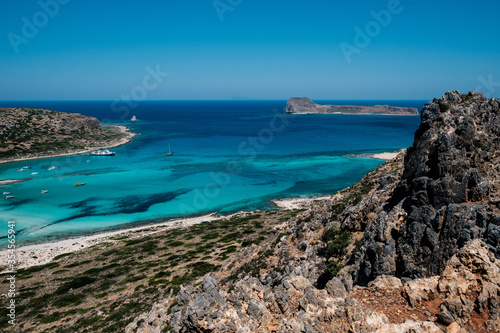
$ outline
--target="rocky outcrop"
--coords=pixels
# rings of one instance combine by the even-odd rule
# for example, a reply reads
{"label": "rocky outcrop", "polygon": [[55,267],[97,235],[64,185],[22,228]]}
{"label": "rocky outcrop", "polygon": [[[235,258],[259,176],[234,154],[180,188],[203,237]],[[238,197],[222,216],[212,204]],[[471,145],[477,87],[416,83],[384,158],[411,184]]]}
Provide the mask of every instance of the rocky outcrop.
{"label": "rocky outcrop", "polygon": [[454,253],[472,239],[482,239],[496,255],[500,255],[498,247],[500,240],[500,215],[498,215],[500,170],[499,165],[500,126],[499,103],[496,99],[489,100],[477,94],[461,95],[457,92],[448,92],[441,99],[430,102],[422,109],[422,123],[415,135],[415,142],[405,155],[403,172],[391,186],[378,189],[359,207],[377,214],[368,225],[361,225],[357,206],[346,210],[339,220],[347,229],[364,229],[363,245],[354,257],[351,272],[355,283],[365,284],[382,274],[413,278],[426,277],[440,274]]}
{"label": "rocky outcrop", "polygon": [[[366,175],[362,181],[276,226],[274,240],[251,246],[224,262],[219,271],[201,280],[198,286],[185,286],[178,295],[163,300],[128,326],[127,332],[159,332],[169,326],[175,332],[479,332],[496,332],[500,330],[500,257],[499,174],[500,115],[499,102],[474,93],[466,95],[453,91],[427,104],[422,111],[422,124],[416,133],[413,146],[399,156]],[[330,234],[343,236],[330,244],[325,230],[341,230]]]}
{"label": "rocky outcrop", "polygon": [[293,97],[288,100],[286,107],[286,112],[296,114],[334,113],[337,114],[368,114],[391,115],[419,115],[418,110],[415,108],[390,106],[388,105],[363,106],[345,105],[322,105],[315,103],[308,98],[304,97]]}
{"label": "rocky outcrop", "polygon": [[[352,330],[359,332],[372,332],[389,323],[386,316],[361,305],[356,300],[349,297],[343,284],[337,279],[331,280],[324,290],[316,289],[309,280],[300,276],[293,275],[284,279],[276,288],[263,284],[257,278],[250,278],[237,282],[233,291],[229,293],[222,291],[214,277],[207,275],[196,291],[191,287],[183,288],[176,299],[178,303],[171,308],[170,324],[174,332],[280,332],[284,333],[299,332],[340,332]],[[154,309],[151,313],[142,316],[134,323],[127,328],[127,332],[161,332],[163,325],[147,325],[152,319],[157,318],[157,313]]]}

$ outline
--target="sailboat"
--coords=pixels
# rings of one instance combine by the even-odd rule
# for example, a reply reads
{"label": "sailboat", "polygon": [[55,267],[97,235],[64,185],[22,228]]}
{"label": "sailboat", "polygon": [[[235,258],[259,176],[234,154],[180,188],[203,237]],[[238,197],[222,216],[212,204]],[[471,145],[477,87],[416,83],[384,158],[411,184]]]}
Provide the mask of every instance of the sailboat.
{"label": "sailboat", "polygon": [[171,156],[174,154],[171,152],[170,143],[169,145],[169,152],[164,155],[167,156]]}

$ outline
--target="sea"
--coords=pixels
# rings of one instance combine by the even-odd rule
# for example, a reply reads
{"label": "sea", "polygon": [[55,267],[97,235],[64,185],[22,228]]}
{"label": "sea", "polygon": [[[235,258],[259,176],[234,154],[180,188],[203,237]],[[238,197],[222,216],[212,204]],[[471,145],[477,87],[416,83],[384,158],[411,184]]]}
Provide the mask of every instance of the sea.
{"label": "sea", "polygon": [[[9,227],[8,221],[15,221],[16,246],[53,241],[73,237],[83,237],[89,234],[216,212],[222,215],[243,211],[277,209],[270,200],[283,198],[320,196],[334,193],[359,181],[368,172],[381,165],[384,161],[355,155],[393,151],[411,146],[421,118],[416,116],[346,115],[335,114],[293,115],[285,113],[286,101],[146,101],[126,104],[109,101],[17,101],[0,103],[1,107],[33,107],[81,114],[98,118],[105,125],[124,125],[140,135],[127,144],[113,149],[115,156],[74,155],[0,164],[0,179],[28,179],[23,182],[0,186],[0,191],[15,195],[14,199],[0,201],[0,247],[6,247]],[[384,104],[422,108],[426,101],[315,101],[326,104],[344,104],[367,105]],[[74,187],[76,182],[86,182],[85,186]],[[134,114],[140,120],[133,122],[129,120]],[[22,172],[17,170],[26,166],[32,168]],[[166,156],[170,149],[173,155]]]}

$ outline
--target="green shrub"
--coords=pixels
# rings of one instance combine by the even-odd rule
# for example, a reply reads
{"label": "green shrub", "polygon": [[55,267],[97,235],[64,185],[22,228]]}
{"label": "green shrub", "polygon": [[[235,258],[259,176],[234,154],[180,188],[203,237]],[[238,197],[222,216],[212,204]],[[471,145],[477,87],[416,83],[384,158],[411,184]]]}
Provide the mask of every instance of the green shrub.
{"label": "green shrub", "polygon": [[360,192],[361,194],[365,194],[369,193],[372,188],[374,183],[370,181],[369,181],[361,184]]}
{"label": "green shrub", "polygon": [[69,294],[71,295],[66,295],[59,298],[54,301],[53,301],[52,305],[59,308],[61,307],[78,305],[78,304],[82,303],[83,299],[85,299],[86,296],[83,294]]}
{"label": "green shrub", "polygon": [[58,260],[65,257],[73,255],[73,253],[63,253],[65,254],[58,255],[54,257],[54,260]]}
{"label": "green shrub", "polygon": [[60,319],[61,318],[61,314],[58,312],[54,312],[54,313],[44,317],[40,319],[40,323],[44,324],[51,323]]}
{"label": "green shrub", "polygon": [[333,227],[326,229],[322,237],[322,240],[327,243],[326,247],[325,256],[328,258],[334,256],[340,256],[344,255],[347,247],[350,243],[351,239],[351,234],[348,230]]}
{"label": "green shrub", "polygon": [[71,289],[77,289],[85,286],[91,284],[96,281],[96,279],[88,276],[80,276],[82,277],[77,277],[72,279],[72,280],[61,285],[56,291],[57,294],[63,294],[67,292]]}
{"label": "green shrub", "polygon": [[445,112],[449,110],[450,109],[450,105],[446,103],[440,103],[439,106],[441,112]]}
{"label": "green shrub", "polygon": [[473,143],[473,145],[477,148],[481,148],[479,149],[486,150],[487,148],[487,147],[482,141],[478,140],[474,140]]}
{"label": "green shrub", "polygon": [[331,276],[332,278],[336,276],[337,276],[338,272],[345,266],[339,261],[335,261],[337,260],[333,261],[329,261],[326,265],[326,269],[327,271]]}

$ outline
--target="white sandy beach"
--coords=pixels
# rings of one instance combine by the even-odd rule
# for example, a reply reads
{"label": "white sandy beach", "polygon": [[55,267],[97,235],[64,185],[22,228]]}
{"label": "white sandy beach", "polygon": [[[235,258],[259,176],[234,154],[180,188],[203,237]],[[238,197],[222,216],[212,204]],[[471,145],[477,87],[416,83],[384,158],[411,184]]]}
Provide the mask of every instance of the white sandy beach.
{"label": "white sandy beach", "polygon": [[397,157],[400,153],[400,151],[396,152],[386,152],[374,154],[371,155],[372,158],[385,160],[389,160]]}
{"label": "white sandy beach", "polygon": [[288,209],[299,209],[310,208],[315,201],[317,201],[326,200],[331,198],[331,196],[320,196],[322,197],[302,198],[288,198],[276,200],[271,200],[272,203],[279,208]]}
{"label": "white sandy beach", "polygon": [[352,155],[346,155],[346,157],[357,158],[371,158],[385,160],[390,160],[395,158],[400,154],[406,152],[406,149],[402,149],[394,152],[371,153]]}
{"label": "white sandy beach", "polygon": [[[211,221],[222,218],[229,218],[232,216],[222,217],[216,217],[214,212],[213,214],[190,218],[167,221],[162,223],[132,228],[109,232],[74,238],[48,243],[37,244],[25,246],[16,249],[15,252],[17,259],[17,263],[16,268],[24,268],[49,263],[55,257],[62,254],[80,251],[97,244],[105,242],[119,242],[113,239],[118,237],[127,236],[131,238],[136,238],[145,236],[166,230],[186,227],[206,221]],[[0,252],[0,262],[6,263],[9,252],[6,249]]]}

